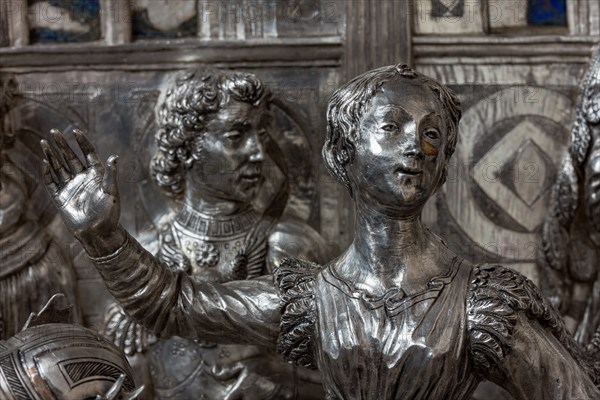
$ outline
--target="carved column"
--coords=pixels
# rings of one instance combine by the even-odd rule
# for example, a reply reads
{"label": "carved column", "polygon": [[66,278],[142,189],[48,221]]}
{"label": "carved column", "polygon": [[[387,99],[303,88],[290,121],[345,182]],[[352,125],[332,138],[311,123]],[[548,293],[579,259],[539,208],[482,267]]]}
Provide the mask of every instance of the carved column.
{"label": "carved column", "polygon": [[101,0],[100,2],[102,11],[101,16],[102,35],[106,44],[111,45],[115,45],[129,43],[131,42],[131,34],[132,30],[131,25],[130,3],[118,0]]}
{"label": "carved column", "polygon": [[345,78],[349,79],[366,71],[377,67],[400,63],[411,64],[411,34],[412,20],[411,16],[412,0],[354,0],[346,2],[346,49],[344,58]]}
{"label": "carved column", "polygon": [[28,7],[27,0],[8,0],[2,7],[2,13],[6,12],[8,27],[9,46],[14,47],[21,47],[29,44],[29,34],[28,11]]}

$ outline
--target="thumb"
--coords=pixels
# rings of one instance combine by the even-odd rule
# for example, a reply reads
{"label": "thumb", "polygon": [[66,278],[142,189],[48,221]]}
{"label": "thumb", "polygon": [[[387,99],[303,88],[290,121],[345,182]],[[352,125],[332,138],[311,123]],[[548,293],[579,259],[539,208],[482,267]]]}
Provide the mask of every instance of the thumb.
{"label": "thumb", "polygon": [[107,163],[107,167],[105,170],[103,178],[102,187],[103,191],[108,194],[114,196],[118,196],[118,185],[117,181],[118,171],[117,165],[118,155],[113,155],[108,158]]}

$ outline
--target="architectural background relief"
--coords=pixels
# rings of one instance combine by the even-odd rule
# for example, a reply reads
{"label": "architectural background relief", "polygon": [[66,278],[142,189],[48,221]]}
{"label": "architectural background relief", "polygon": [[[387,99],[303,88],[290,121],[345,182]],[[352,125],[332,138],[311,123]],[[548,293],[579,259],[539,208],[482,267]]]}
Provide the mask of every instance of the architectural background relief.
{"label": "architectural background relief", "polygon": [[[363,0],[341,1],[314,0],[144,1],[43,1],[13,0],[0,2],[0,78],[14,75],[24,100],[6,116],[18,138],[9,157],[28,178],[32,212],[61,237],[64,252],[73,255],[84,319],[89,326],[98,324],[109,298],[101,281],[76,244],[54,220],[54,213],[41,186],[39,138],[48,137],[48,127],[55,127],[64,132],[76,127],[86,131],[102,156],[117,153],[121,156],[120,183],[124,225],[141,237],[154,229],[168,201],[149,179],[148,166],[155,132],[154,109],[162,82],[180,70],[205,66],[255,72],[276,94],[274,137],[283,148],[293,173],[291,201],[300,206],[301,218],[321,233],[333,254],[349,243],[353,219],[351,203],[344,189],[324,170],[319,152],[325,136],[325,106],[328,96],[347,79],[374,67],[404,62],[454,89],[461,97],[463,112],[459,143],[445,187],[424,213],[425,222],[436,232],[450,240],[449,247],[470,260],[498,262],[516,269],[538,283],[540,271],[536,261],[543,216],[548,212],[551,188],[560,170],[560,161],[568,146],[580,81],[593,45],[600,39],[600,4],[585,0],[539,2],[535,0],[473,2],[468,0]],[[277,168],[272,168],[273,186],[279,178]],[[530,13],[533,6],[545,13]]]}

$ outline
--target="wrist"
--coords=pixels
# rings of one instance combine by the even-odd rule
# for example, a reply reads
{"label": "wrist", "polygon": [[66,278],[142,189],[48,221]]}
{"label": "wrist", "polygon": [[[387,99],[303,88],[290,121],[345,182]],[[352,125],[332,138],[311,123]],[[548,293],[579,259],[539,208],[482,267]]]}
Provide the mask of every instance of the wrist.
{"label": "wrist", "polygon": [[77,238],[90,257],[96,258],[101,257],[115,253],[120,248],[121,248],[126,241],[127,233],[121,225],[118,225],[116,229],[106,232],[90,234],[85,234],[77,235]]}

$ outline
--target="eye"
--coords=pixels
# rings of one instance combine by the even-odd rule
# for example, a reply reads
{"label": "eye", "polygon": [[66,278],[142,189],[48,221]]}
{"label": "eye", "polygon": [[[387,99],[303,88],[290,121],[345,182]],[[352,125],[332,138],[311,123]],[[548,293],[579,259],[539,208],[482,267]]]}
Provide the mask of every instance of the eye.
{"label": "eye", "polygon": [[380,126],[381,131],[382,130],[388,132],[392,132],[397,130],[398,128],[396,124],[390,123],[386,123]]}
{"label": "eye", "polygon": [[437,140],[440,138],[440,134],[438,130],[436,129],[431,128],[424,131],[423,134],[426,138],[433,140]]}
{"label": "eye", "polygon": [[266,136],[268,132],[267,131],[266,129],[260,129],[258,132],[259,137],[261,137],[261,138]]}
{"label": "eye", "polygon": [[239,131],[235,130],[231,131],[230,131],[224,134],[224,137],[230,141],[235,142],[235,141],[239,141],[242,137],[241,133]]}

